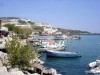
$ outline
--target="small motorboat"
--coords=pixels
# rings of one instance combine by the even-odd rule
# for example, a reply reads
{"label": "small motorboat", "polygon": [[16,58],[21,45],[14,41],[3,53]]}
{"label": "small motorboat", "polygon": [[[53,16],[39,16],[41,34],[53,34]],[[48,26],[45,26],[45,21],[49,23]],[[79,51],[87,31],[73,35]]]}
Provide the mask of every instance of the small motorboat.
{"label": "small motorboat", "polygon": [[81,57],[80,53],[78,52],[71,52],[59,51],[47,50],[45,52],[48,58],[49,57],[61,57],[66,58],[77,57]]}
{"label": "small motorboat", "polygon": [[100,59],[97,59],[96,61],[89,63],[88,67],[89,65],[89,67],[87,71],[85,72],[87,73],[96,74],[100,74]]}
{"label": "small motorboat", "polygon": [[55,40],[44,40],[46,41],[42,41],[40,46],[38,47],[43,48],[60,48],[58,47],[62,48],[60,47],[65,47],[64,41],[60,40],[58,44]]}

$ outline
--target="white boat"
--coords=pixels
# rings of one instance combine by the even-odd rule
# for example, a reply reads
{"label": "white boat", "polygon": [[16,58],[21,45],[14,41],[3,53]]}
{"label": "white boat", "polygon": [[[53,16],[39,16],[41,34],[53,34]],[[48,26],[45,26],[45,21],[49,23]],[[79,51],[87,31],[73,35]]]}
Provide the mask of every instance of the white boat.
{"label": "white boat", "polygon": [[96,61],[89,63],[89,67],[87,71],[86,72],[86,73],[99,74],[100,74],[100,59],[97,59]]}
{"label": "white boat", "polygon": [[59,35],[54,37],[56,38],[54,39],[59,40],[76,40],[81,39],[79,35]]}
{"label": "white boat", "polygon": [[64,41],[59,41],[59,43],[56,43],[55,40],[46,41],[45,39],[44,43],[43,41],[40,47],[41,48],[58,48],[66,46],[64,45]]}
{"label": "white boat", "polygon": [[71,38],[67,35],[63,35],[65,34],[61,35],[55,35],[55,40],[60,40],[69,39]]}

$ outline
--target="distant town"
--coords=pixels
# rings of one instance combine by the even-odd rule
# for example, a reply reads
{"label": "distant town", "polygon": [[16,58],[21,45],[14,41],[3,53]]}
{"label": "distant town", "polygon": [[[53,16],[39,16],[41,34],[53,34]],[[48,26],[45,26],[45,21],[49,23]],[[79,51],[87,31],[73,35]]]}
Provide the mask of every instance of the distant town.
{"label": "distant town", "polygon": [[97,34],[95,33],[91,33],[87,31],[74,30],[66,29],[58,28],[54,28],[53,25],[52,25],[48,23],[38,22],[27,19],[20,18],[14,17],[0,17],[0,20],[2,20],[2,24],[1,25],[3,26],[7,24],[13,24],[18,27],[25,28],[29,28],[33,30],[34,30],[34,32],[38,34],[39,33],[41,35],[46,35],[59,34],[74,34],[72,35],[77,34]]}

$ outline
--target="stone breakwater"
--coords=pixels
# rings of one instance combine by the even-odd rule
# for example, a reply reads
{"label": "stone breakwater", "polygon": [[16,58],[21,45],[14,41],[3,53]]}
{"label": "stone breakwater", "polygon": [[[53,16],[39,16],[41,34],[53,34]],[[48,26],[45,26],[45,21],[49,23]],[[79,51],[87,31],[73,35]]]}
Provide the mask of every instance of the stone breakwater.
{"label": "stone breakwater", "polygon": [[[61,75],[62,74],[57,74],[57,71],[56,70],[52,68],[48,68],[42,65],[45,63],[39,59],[34,59],[29,62],[34,64],[31,66],[33,67],[29,67],[28,66],[27,70],[24,71],[22,71],[17,68],[12,68],[11,66],[7,66],[9,65],[9,61],[8,54],[6,53],[4,53],[0,51],[0,75]],[[27,71],[28,70],[31,70],[32,71],[36,69],[37,71],[36,73],[30,73]],[[39,71],[40,69],[40,72],[37,72]],[[38,74],[38,73],[39,73],[40,74]]]}

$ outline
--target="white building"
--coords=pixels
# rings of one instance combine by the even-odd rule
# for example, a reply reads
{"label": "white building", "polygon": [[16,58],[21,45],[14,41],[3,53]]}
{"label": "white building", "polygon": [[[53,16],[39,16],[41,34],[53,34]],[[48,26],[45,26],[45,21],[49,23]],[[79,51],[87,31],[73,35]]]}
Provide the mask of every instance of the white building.
{"label": "white building", "polygon": [[8,20],[2,20],[2,26],[6,24],[18,24],[18,19],[12,19]]}
{"label": "white building", "polygon": [[47,23],[38,22],[34,22],[35,24],[35,26],[46,27],[51,27],[51,25]]}
{"label": "white building", "polygon": [[8,28],[6,27],[2,27],[1,26],[0,31],[8,31]]}
{"label": "white building", "polygon": [[53,28],[52,26],[50,27],[44,27],[44,32],[50,34],[52,34],[58,31],[58,29],[57,28]]}
{"label": "white building", "polygon": [[[17,21],[21,19],[12,19],[8,20],[2,20],[2,24],[1,22],[2,26],[6,24],[15,24],[15,26],[25,28],[32,28],[30,24],[24,24],[24,25],[19,23],[19,22]],[[23,20],[24,20],[24,19],[23,18]],[[28,21],[28,20],[27,19],[27,21]]]}
{"label": "white building", "polygon": [[15,25],[15,26],[23,28],[28,28],[32,29],[31,25],[27,24],[26,26],[26,24],[22,25],[23,24],[19,24]]}

